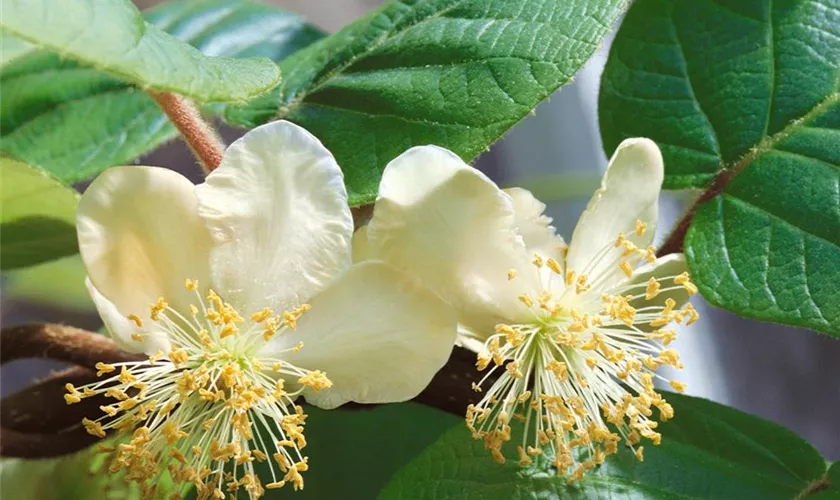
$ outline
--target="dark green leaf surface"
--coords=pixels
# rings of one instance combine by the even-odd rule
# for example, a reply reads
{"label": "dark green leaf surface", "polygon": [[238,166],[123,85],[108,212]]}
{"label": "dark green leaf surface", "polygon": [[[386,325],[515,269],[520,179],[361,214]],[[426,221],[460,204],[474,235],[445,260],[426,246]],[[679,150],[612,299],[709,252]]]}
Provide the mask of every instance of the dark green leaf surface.
{"label": "dark green leaf surface", "polygon": [[0,232],[2,236],[0,243],[0,269],[5,270],[29,266],[74,254],[78,251],[75,224],[75,210],[79,196],[75,190],[65,186],[41,170],[10,158],[0,157]]}
{"label": "dark green leaf surface", "polygon": [[[362,408],[351,410],[346,409],[327,411],[307,407],[306,435],[308,443],[304,451],[309,457],[310,470],[304,474],[305,489],[295,492],[290,487],[266,491],[265,500],[285,499],[300,500],[343,499],[373,499],[395,472],[433,442],[459,418],[415,403],[404,403]],[[266,470],[257,468],[263,483],[271,482]]]}
{"label": "dark green leaf surface", "polygon": [[1,0],[3,14],[0,24],[2,30],[40,48],[57,51],[63,55],[119,76],[142,87],[174,92],[206,102],[211,101],[244,101],[268,90],[279,81],[279,70],[269,59],[240,59],[206,56],[196,49],[146,22],[130,0]]}
{"label": "dark green leaf surface", "polygon": [[468,160],[478,155],[560,86],[566,83],[593,53],[623,9],[624,0],[583,0],[572,2],[549,0],[525,0],[514,2],[503,0],[395,0],[332,36],[287,59],[280,65],[284,76],[280,86],[241,109],[230,108],[225,116],[236,124],[252,126],[283,117],[309,129],[332,151],[344,171],[352,205],[374,201],[381,171],[390,160],[412,146],[434,144],[446,147]]}
{"label": "dark green leaf surface", "polygon": [[632,136],[650,136],[661,146],[666,162],[666,186],[673,188],[706,187],[716,177],[715,197],[700,207],[684,242],[690,266],[702,294],[712,303],[750,317],[812,328],[832,335],[840,334],[840,221],[840,0],[699,0],[686,3],[678,0],[639,0],[630,10],[617,36],[602,81],[600,115],[605,147],[610,152],[622,139]]}
{"label": "dark green leaf surface", "polygon": [[[0,149],[51,172],[64,182],[77,182],[93,176],[112,165],[128,163],[176,136],[176,131],[155,104],[146,94],[115,78],[47,52],[41,52],[15,60],[0,71],[3,99],[0,103]],[[193,45],[205,54],[238,57],[262,56],[280,60],[323,36],[299,17],[285,11],[254,2],[235,0],[180,0],[163,4],[144,13],[147,20],[176,37]]]}
{"label": "dark green leaf surface", "polygon": [[792,500],[826,472],[826,462],[812,446],[788,430],[769,422],[703,399],[669,394],[668,399],[675,408],[676,418],[660,427],[663,437],[661,446],[645,445],[645,462],[637,462],[629,451],[623,450],[587,476],[582,482],[569,486],[554,471],[545,459],[523,469],[512,459],[501,465],[494,463],[480,441],[473,440],[463,425],[456,426],[397,473],[380,495],[380,500],[487,500],[572,498],[577,499],[607,498],[612,499],[687,499]]}

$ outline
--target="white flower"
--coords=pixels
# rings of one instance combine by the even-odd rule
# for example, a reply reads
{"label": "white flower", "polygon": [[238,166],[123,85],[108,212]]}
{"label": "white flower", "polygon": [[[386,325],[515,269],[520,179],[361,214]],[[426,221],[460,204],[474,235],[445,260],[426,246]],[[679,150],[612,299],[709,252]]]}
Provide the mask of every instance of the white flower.
{"label": "white flower", "polygon": [[198,186],[171,170],[149,167],[122,167],[106,170],[83,194],[77,217],[80,250],[88,272],[87,286],[111,335],[124,349],[149,355],[148,361],[97,366],[106,380],[79,389],[68,385],[67,403],[101,393],[115,400],[102,408],[104,415],[83,421],[89,432],[104,437],[107,430],[134,431],[131,441],[114,449],[113,472],[125,470],[130,478],[154,488],[167,464],[175,480],[197,484],[201,496],[223,498],[227,491],[246,489],[252,498],[261,496],[264,488],[254,474],[253,461],[272,461],[269,489],[290,483],[297,489],[304,485],[300,473],[308,468],[303,431],[305,414],[293,401],[302,394],[309,403],[329,410],[347,402],[382,403],[408,400],[419,393],[448,358],[456,333],[456,318],[447,305],[408,276],[381,262],[352,263],[350,242],[353,228],[341,171],[328,151],[308,132],[288,122],[275,122],[253,130],[229,147],[219,168]]}
{"label": "white flower", "polygon": [[[651,247],[663,174],[662,158],[656,145],[646,138],[622,142],[611,161],[602,183],[580,219],[568,248],[550,225],[551,220],[543,214],[545,206],[524,189],[500,190],[492,181],[448,151],[432,146],[411,149],[386,166],[371,223],[353,237],[361,258],[377,257],[421,278],[459,311],[460,343],[478,353],[478,369],[493,368],[473,389],[483,392],[483,400],[467,409],[467,425],[475,437],[483,439],[497,461],[504,461],[503,444],[513,439],[523,466],[548,448],[558,471],[574,480],[616,451],[621,437],[642,459],[641,437],[659,443],[653,407],[663,421],[673,416],[673,409],[654,388],[655,369],[663,364],[681,368],[677,352],[666,347],[677,333],[666,324],[694,322],[698,315],[690,304],[678,309],[696,289],[689,281],[682,254],[657,259]],[[511,418],[525,422],[521,438],[511,436]],[[673,381],[670,386],[681,391],[683,384]]]}

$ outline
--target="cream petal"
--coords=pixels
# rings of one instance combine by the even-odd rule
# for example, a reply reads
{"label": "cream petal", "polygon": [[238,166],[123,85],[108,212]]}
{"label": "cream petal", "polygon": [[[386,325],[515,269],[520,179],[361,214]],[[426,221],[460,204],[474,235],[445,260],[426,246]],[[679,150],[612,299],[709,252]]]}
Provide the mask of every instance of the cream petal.
{"label": "cream petal", "polygon": [[522,188],[508,188],[503,191],[510,196],[513,203],[515,218],[515,225],[526,246],[529,250],[537,252],[546,257],[552,257],[562,264],[564,259],[560,258],[565,245],[563,238],[556,233],[556,229],[551,224],[553,219],[544,214],[546,205],[533,196],[531,192]]}
{"label": "cream petal", "polygon": [[[458,309],[460,321],[473,330],[490,335],[495,324],[504,319],[521,314],[523,309],[516,298],[520,293],[536,288],[536,275],[525,247],[514,226],[515,216],[512,201],[490,179],[449,151],[435,146],[414,147],[390,162],[383,174],[374,214],[367,231],[369,243],[377,257],[417,277]],[[507,272],[512,269],[524,270],[516,280],[509,281]]]}
{"label": "cream petal", "polygon": [[[655,143],[648,138],[627,139],[621,143],[610,161],[600,187],[595,193],[575,228],[567,256],[567,267],[573,271],[586,274],[595,288],[606,288],[625,279],[618,265],[622,250],[614,247],[617,236],[622,233],[633,243],[643,249],[651,244],[656,226],[659,196],[664,174],[663,159]],[[636,220],[642,221],[648,227],[642,235],[636,235]],[[633,268],[642,260],[638,254],[626,258]]]}
{"label": "cream petal", "polygon": [[367,226],[362,226],[354,232],[352,239],[352,251],[353,263],[357,263],[376,258],[370,246],[367,234]]}
{"label": "cream petal", "polygon": [[277,121],[255,128],[228,148],[220,165],[197,190],[200,205],[199,212],[206,222],[215,243],[211,258],[214,279],[225,299],[248,311],[271,307],[281,311],[294,308],[320,291],[351,264],[350,242],[353,226],[342,174],[332,155],[315,137],[300,127],[286,121]]}
{"label": "cream petal", "polygon": [[120,313],[115,305],[101,294],[91,282],[89,278],[85,278],[85,284],[96,308],[106,328],[117,345],[125,351],[143,353],[151,355],[160,350],[168,352],[171,346],[169,340],[161,335],[144,335],[141,342],[132,339],[132,335],[144,333],[143,329],[138,326],[124,315]]}
{"label": "cream petal", "polygon": [[420,285],[418,281],[381,262],[370,261],[355,265],[340,279],[312,300],[311,309],[301,317],[296,332],[285,332],[265,348],[262,355],[303,340],[304,346],[298,353],[283,353],[283,357],[296,366],[311,370],[322,370],[333,383],[332,388],[318,391],[306,390],[305,397],[308,402],[322,408],[334,408],[350,401],[361,403],[384,403],[404,401],[413,398],[423,390],[437,371],[445,364],[451,352],[456,333],[455,313],[438,297]]}
{"label": "cream petal", "polygon": [[185,311],[193,296],[183,288],[185,279],[209,280],[209,256],[211,240],[203,221],[199,218],[195,187],[188,179],[173,171],[154,167],[115,167],[107,170],[94,180],[82,196],[77,211],[77,228],[80,250],[90,280],[95,289],[112,304],[121,315],[135,314],[143,318],[148,316],[150,304],[163,296],[175,310]]}

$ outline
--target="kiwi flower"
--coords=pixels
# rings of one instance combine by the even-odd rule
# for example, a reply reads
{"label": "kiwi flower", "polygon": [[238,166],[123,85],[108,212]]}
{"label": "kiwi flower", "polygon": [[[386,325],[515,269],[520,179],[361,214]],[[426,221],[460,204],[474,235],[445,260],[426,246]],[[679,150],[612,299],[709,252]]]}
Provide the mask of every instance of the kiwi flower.
{"label": "kiwi flower", "polygon": [[[312,405],[330,410],[347,402],[378,403],[404,401],[418,394],[447,359],[456,335],[456,318],[448,306],[414,279],[381,262],[352,263],[351,244],[353,224],[341,171],[330,153],[309,132],[282,120],[254,129],[228,148],[219,167],[198,187],[174,171],[151,167],[118,167],[107,170],[86,190],[79,204],[77,222],[80,249],[88,274],[87,287],[111,336],[126,350],[147,355],[144,361],[97,365],[101,381],[79,388],[68,385],[67,403],[102,394],[112,401],[82,423],[90,433],[103,438],[111,430],[127,435],[116,446],[102,449],[111,454],[110,470],[142,485],[151,497],[163,474],[169,474],[185,490],[189,482],[196,486],[199,498],[224,498],[242,489],[253,499],[262,496],[265,488],[303,487],[303,474],[309,467],[303,431],[306,415],[296,401],[299,395]],[[266,462],[265,484],[255,473],[254,463]]]}
{"label": "kiwi flower", "polygon": [[[654,386],[657,379],[682,392],[684,384],[663,379],[656,371],[659,366],[682,367],[678,353],[668,346],[677,335],[670,323],[692,324],[699,316],[686,299],[697,291],[688,276],[682,254],[657,258],[652,245],[664,168],[659,150],[650,139],[631,139],[622,143],[611,160],[602,183],[582,215],[568,247],[550,224],[552,220],[544,215],[545,206],[524,189],[500,190],[491,180],[447,150],[431,146],[413,148],[391,162],[385,169],[372,221],[353,236],[359,259],[378,258],[418,277],[456,308],[459,318],[459,344],[477,352],[477,368],[487,374],[472,387],[483,397],[466,411],[467,428],[487,447],[496,460],[503,463],[509,446],[524,467],[546,451],[558,472],[574,482],[617,450],[622,440],[643,460],[643,440],[659,444],[658,422],[673,418],[673,409]],[[521,435],[513,436],[512,421],[521,421]]]}

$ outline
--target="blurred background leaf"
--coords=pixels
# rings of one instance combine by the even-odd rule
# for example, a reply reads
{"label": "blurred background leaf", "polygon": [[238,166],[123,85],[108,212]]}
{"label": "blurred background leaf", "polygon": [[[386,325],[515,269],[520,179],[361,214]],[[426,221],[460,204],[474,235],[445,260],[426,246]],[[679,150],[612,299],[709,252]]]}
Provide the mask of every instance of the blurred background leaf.
{"label": "blurred background leaf", "polygon": [[[0,70],[0,84],[3,88],[3,99],[0,103],[0,148],[13,156],[49,171],[64,182],[78,182],[91,178],[109,166],[129,163],[177,136],[177,132],[149,96],[128,83],[87,66],[66,59],[53,52],[39,51],[15,60]],[[178,0],[162,4],[144,12],[145,19],[156,27],[193,46],[208,56],[248,57],[261,56],[278,61],[323,36],[321,32],[296,15],[282,9],[246,0]]]}

